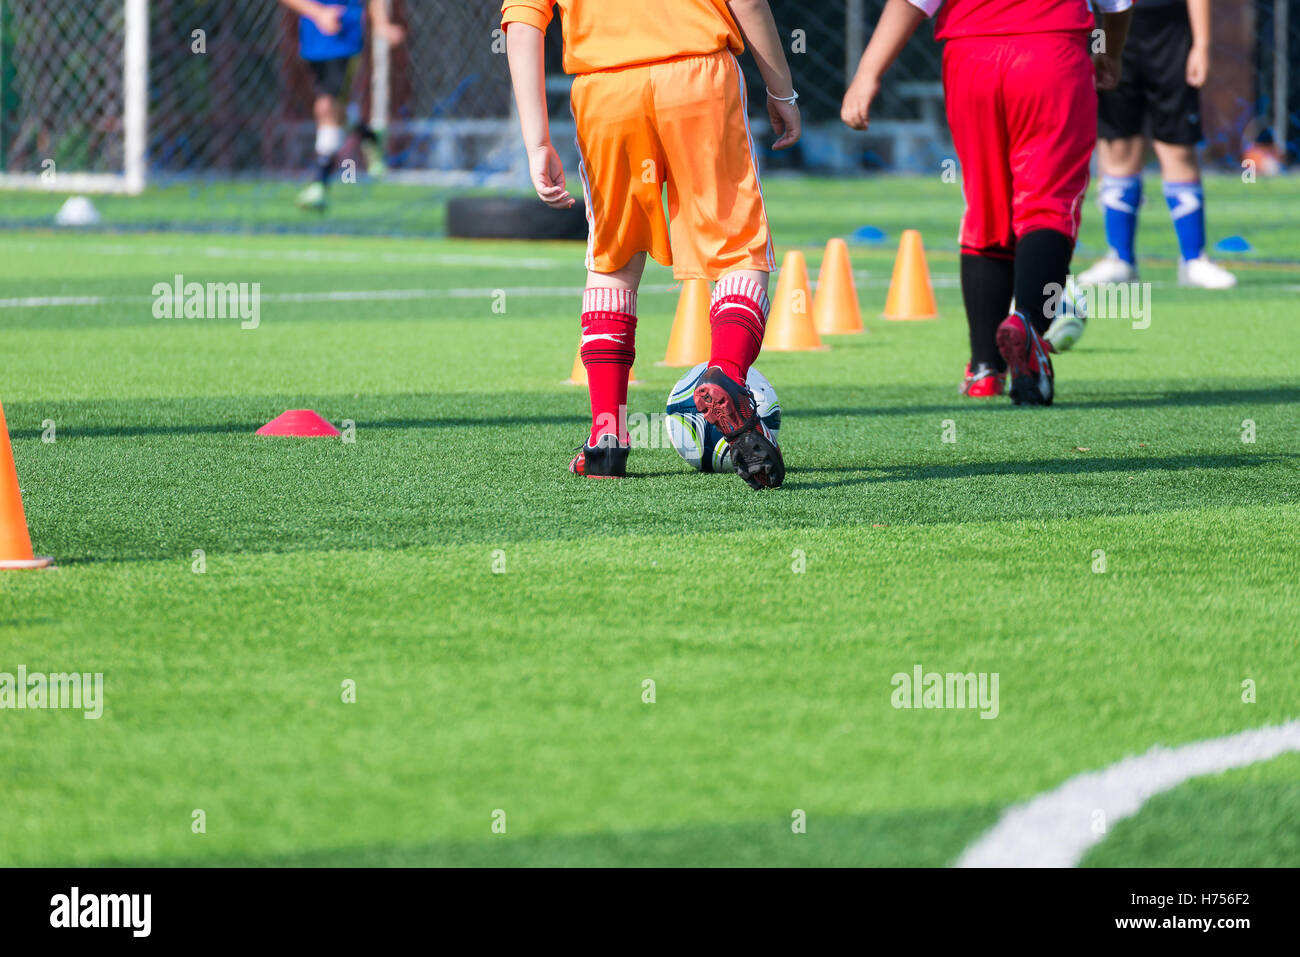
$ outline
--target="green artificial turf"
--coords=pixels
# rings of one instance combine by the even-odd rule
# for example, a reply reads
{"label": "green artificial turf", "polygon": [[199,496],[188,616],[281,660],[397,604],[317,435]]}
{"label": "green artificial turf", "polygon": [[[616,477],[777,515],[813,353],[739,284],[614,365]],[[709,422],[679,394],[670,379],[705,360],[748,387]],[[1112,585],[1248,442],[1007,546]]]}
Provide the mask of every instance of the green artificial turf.
{"label": "green artificial turf", "polygon": [[1152,867],[1201,867],[1206,866],[1295,867],[1300,855],[1300,755],[1292,755],[1224,774],[1202,778],[1151,801],[1138,816],[1119,823],[1110,837],[1086,857],[1084,863],[1090,866],[1126,865],[1136,862]]}
{"label": "green artificial turf", "polygon": [[[668,447],[634,451],[628,482],[580,482],[563,470],[585,430],[586,394],[565,384],[576,346],[582,246],[346,236],[16,231],[0,233],[0,386],[35,546],[59,568],[0,576],[0,670],[104,672],[106,711],[98,722],[69,711],[0,711],[0,864],[949,864],[1010,805],[1131,754],[1300,717],[1300,327],[1300,230],[1282,216],[1294,182],[1211,183],[1211,234],[1246,233],[1259,252],[1230,294],[1179,290],[1170,259],[1150,261],[1151,327],[1096,317],[1079,348],[1058,360],[1058,405],[1038,410],[957,397],[966,340],[953,249],[961,197],[947,183],[884,179],[854,182],[774,180],[767,189],[779,250],[802,248],[815,276],[822,241],[871,223],[887,231],[890,245],[852,248],[868,334],[834,339],[828,353],[763,355],[759,363],[783,400],[787,487],[760,496],[732,476],[691,474]],[[1179,787],[1114,829],[1087,863],[1297,864],[1300,849],[1275,835],[1300,813],[1300,764],[1289,758]],[[632,412],[656,413],[681,371],[659,367],[676,299],[669,270],[647,270]],[[1000,712],[894,709],[891,677],[923,669],[1000,674]],[[261,321],[154,318],[151,289],[179,274],[189,281],[261,283]],[[931,323],[879,321],[898,233],[923,227],[942,318]],[[257,438],[252,431],[281,411],[302,406],[355,425],[355,442]],[[1142,248],[1172,252],[1168,220],[1149,209]],[[1100,246],[1092,205],[1084,245]],[[339,216],[364,219],[360,193]],[[92,303],[19,304],[56,296]]]}

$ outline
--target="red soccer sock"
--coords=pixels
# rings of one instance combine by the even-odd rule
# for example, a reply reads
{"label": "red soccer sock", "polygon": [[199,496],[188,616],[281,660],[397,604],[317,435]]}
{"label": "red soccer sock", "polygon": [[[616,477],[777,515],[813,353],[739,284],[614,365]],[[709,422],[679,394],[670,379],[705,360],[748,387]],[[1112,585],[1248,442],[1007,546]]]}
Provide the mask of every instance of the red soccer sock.
{"label": "red soccer sock", "polygon": [[591,448],[602,435],[613,433],[618,435],[620,444],[627,444],[626,409],[629,379],[635,356],[636,291],[608,288],[589,288],[584,292],[580,354],[588,379],[593,423],[587,444]]}
{"label": "red soccer sock", "polygon": [[725,374],[740,384],[744,384],[750,367],[759,355],[770,306],[769,298],[762,284],[746,276],[734,273],[721,279],[713,290],[710,318],[712,345],[709,366],[719,366]]}

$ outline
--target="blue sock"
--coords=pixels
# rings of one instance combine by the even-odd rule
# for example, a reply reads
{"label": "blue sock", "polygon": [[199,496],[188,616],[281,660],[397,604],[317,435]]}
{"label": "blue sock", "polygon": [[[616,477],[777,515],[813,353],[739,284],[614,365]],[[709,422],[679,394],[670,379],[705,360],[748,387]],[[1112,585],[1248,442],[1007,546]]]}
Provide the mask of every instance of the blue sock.
{"label": "blue sock", "polygon": [[1115,176],[1103,175],[1101,182],[1101,200],[1104,211],[1104,224],[1107,243],[1120,259],[1130,264],[1135,264],[1135,241],[1139,210],[1142,199],[1142,176]]}
{"label": "blue sock", "polygon": [[1196,259],[1203,254],[1206,240],[1203,191],[1200,181],[1185,183],[1164,182],[1163,191],[1170,211],[1182,258],[1186,260]]}

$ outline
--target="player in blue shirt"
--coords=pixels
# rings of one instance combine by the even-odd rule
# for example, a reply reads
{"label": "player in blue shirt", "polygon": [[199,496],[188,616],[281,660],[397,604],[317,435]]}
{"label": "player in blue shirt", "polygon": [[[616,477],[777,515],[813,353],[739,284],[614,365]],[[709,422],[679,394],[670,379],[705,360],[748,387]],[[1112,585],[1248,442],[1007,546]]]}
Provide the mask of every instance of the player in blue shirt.
{"label": "player in blue shirt", "polygon": [[[374,29],[391,45],[403,42],[405,31],[389,19],[386,0],[340,0],[325,4],[316,0],[279,0],[282,4],[300,16],[299,43],[301,56],[311,69],[314,79],[314,116],[317,128],[315,149],[318,178],[298,195],[297,203],[304,208],[322,210],[326,207],[326,188],[344,140],[345,111],[342,94],[348,83],[356,58],[363,51],[365,39],[363,22],[367,6]],[[382,150],[377,135],[368,126],[358,123],[357,128],[370,174],[381,175],[384,167]]]}

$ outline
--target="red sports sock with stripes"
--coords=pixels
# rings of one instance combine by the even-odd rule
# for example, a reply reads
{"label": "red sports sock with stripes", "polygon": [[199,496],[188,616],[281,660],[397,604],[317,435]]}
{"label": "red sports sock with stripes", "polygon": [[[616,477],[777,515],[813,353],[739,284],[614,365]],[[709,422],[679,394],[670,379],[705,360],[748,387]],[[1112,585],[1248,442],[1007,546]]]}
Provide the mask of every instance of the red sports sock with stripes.
{"label": "red sports sock with stripes", "polygon": [[763,285],[749,277],[734,273],[719,280],[713,292],[710,313],[712,344],[709,365],[720,367],[725,374],[738,383],[744,384],[750,367],[760,353],[766,323],[770,308],[770,302]]}
{"label": "red sports sock with stripes", "polygon": [[593,422],[587,445],[592,448],[601,435],[616,433],[621,444],[627,444],[626,411],[629,379],[635,356],[636,291],[608,288],[590,288],[584,291],[580,356],[587,373]]}

